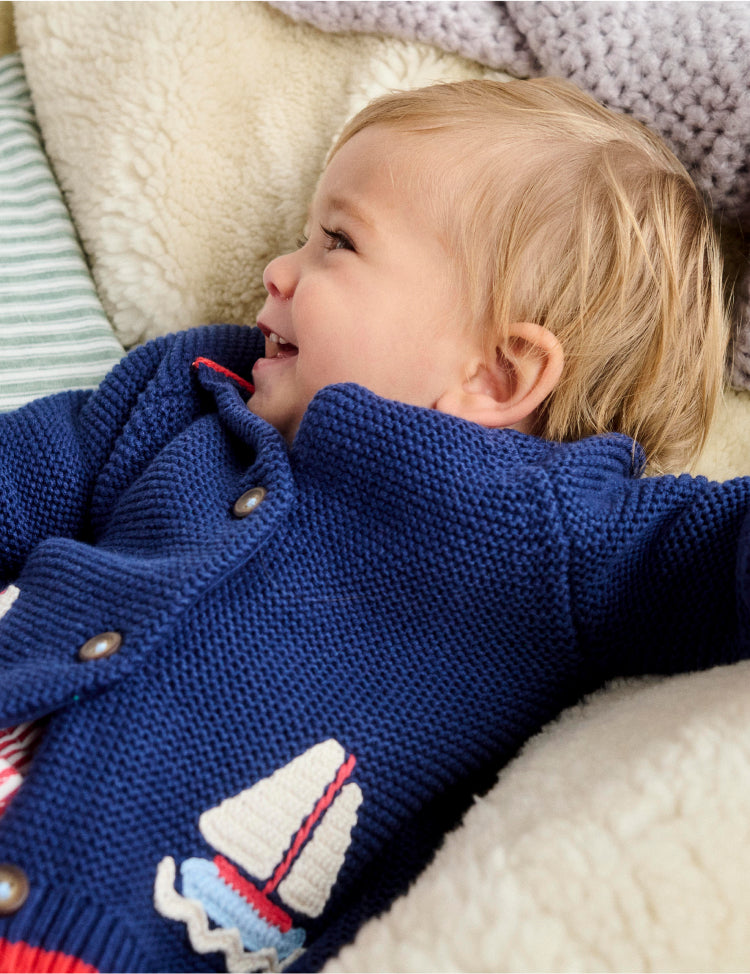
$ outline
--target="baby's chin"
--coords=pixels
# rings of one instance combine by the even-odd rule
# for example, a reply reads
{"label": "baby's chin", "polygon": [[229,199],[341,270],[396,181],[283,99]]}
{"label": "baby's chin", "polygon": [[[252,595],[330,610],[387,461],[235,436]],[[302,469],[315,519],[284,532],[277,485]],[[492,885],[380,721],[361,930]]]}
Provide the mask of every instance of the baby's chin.
{"label": "baby's chin", "polygon": [[298,419],[288,411],[281,410],[273,404],[264,402],[262,396],[258,396],[257,392],[247,401],[247,407],[249,411],[275,428],[282,436],[290,447],[300,426],[301,418]]}

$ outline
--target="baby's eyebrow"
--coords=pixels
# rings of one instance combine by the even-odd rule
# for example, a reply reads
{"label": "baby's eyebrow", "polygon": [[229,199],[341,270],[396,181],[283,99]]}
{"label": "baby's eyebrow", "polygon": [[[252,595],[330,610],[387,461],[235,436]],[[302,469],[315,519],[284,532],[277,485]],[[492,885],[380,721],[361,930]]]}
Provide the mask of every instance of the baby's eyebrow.
{"label": "baby's eyebrow", "polygon": [[[325,199],[323,203],[326,210],[339,212],[371,229],[375,228],[373,220],[364,207],[355,200],[347,196],[334,195]],[[313,204],[311,204],[307,216],[307,220],[308,226],[312,219]]]}

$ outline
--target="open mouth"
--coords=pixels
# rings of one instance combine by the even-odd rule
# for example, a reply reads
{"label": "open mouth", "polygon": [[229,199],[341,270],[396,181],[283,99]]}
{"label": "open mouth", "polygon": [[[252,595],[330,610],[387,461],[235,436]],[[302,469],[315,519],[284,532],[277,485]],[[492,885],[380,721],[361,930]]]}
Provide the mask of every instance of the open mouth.
{"label": "open mouth", "polygon": [[259,322],[258,325],[266,340],[265,353],[265,358],[289,358],[298,354],[298,347],[269,328],[265,325]]}

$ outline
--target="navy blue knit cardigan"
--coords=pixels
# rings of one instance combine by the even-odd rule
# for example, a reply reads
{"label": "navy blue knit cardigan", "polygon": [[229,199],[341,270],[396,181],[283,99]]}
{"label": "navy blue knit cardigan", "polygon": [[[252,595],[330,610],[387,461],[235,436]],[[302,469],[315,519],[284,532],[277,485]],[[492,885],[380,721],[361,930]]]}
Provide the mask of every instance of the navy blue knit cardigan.
{"label": "navy blue knit cardigan", "polygon": [[435,412],[386,401],[353,384],[327,387],[311,402],[291,450],[275,430],[247,410],[241,382],[264,347],[256,330],[214,326],[159,339],[128,355],[95,393],[61,394],[0,418],[0,570],[8,608],[0,623],[0,727],[40,718],[45,729],[29,775],[0,823],[0,968],[68,959],[72,969],[160,971],[315,969],[400,892],[428,860],[443,834],[526,740],[567,705],[614,676],[703,668],[747,655],[747,542],[741,528],[750,500],[750,480],[713,484],[699,478],[640,478],[641,453],[618,434],[561,446],[509,431],[493,431]]}

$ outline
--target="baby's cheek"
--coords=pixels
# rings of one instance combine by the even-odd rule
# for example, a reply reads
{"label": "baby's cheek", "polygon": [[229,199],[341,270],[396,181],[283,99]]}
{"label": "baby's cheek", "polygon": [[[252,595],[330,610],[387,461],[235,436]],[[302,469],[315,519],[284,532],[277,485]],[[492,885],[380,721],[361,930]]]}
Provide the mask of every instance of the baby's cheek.
{"label": "baby's cheek", "polygon": [[361,363],[359,360],[362,354],[356,350],[351,353],[342,348],[342,342],[335,340],[317,347],[314,354],[305,365],[306,378],[311,388],[315,391],[328,385],[345,382],[360,382]]}

